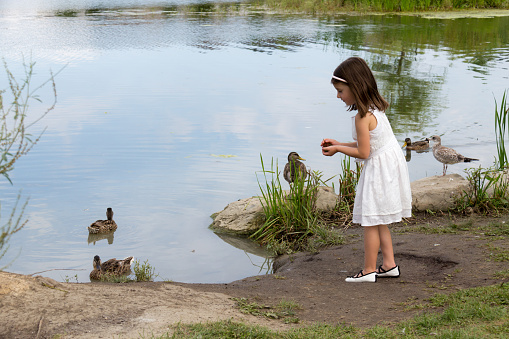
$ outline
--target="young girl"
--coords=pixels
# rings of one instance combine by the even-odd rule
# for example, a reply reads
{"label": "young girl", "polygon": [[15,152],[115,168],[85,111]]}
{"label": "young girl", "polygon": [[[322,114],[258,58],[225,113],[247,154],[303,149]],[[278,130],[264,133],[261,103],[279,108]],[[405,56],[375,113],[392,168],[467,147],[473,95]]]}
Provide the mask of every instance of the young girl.
{"label": "young girl", "polygon": [[[412,199],[407,165],[401,148],[395,137],[390,124],[384,112],[390,106],[378,92],[376,81],[367,63],[361,58],[353,57],[346,60],[335,69],[331,81],[337,92],[337,97],[347,104],[349,112],[356,109],[357,113],[353,118],[353,138],[356,142],[344,143],[331,139],[324,139],[321,144],[323,156],[331,156],[338,152],[365,161],[357,186],[353,214],[353,222],[364,226],[364,246],[365,256],[363,269],[355,275],[347,278],[346,282],[376,282],[377,277],[399,277],[401,271],[395,262],[391,235],[387,225],[399,221],[404,217],[410,217]],[[383,261],[377,269],[376,264],[379,249],[381,249]]]}

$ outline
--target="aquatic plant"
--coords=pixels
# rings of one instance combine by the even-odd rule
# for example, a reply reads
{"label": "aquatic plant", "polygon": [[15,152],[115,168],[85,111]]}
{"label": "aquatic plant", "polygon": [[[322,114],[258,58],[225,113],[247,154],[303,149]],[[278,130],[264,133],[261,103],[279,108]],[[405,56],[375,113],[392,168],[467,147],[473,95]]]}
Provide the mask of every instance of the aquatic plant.
{"label": "aquatic plant", "polygon": [[[23,62],[24,72],[24,78],[19,81],[15,78],[4,59],[4,66],[9,86],[9,93],[6,89],[0,90],[0,174],[4,176],[8,181],[12,183],[8,174],[14,167],[15,162],[22,156],[28,153],[38,141],[44,131],[40,133],[38,137],[33,137],[29,132],[29,128],[38,122],[52,110],[55,108],[57,96],[54,78],[55,76],[51,71],[49,79],[32,89],[31,83],[34,72],[35,62]],[[48,108],[37,116],[32,118],[32,121],[28,121],[28,109],[32,100],[42,102],[37,93],[39,90],[48,84],[52,86],[54,96],[52,102]],[[11,104],[5,105],[6,100]]]}
{"label": "aquatic plant", "polygon": [[342,159],[341,166],[341,172],[339,176],[339,191],[340,199],[339,203],[345,206],[348,210],[352,211],[355,198],[355,192],[362,168],[362,165],[358,162],[355,163],[355,169],[351,169],[351,157],[346,156]]}
{"label": "aquatic plant", "polygon": [[304,242],[318,222],[318,216],[315,210],[316,197],[321,177],[319,173],[311,172],[305,180],[296,180],[290,186],[290,191],[284,191],[279,178],[280,174],[277,163],[272,158],[270,170],[266,169],[262,156],[260,154],[263,175],[265,180],[264,188],[257,177],[258,183],[262,194],[261,201],[266,219],[264,225],[251,236],[263,244],[273,246],[281,242],[290,244],[293,249],[301,247]]}
{"label": "aquatic plant", "polygon": [[151,266],[148,262],[148,260],[146,260],[142,263],[141,263],[137,260],[135,260],[133,268],[134,274],[136,278],[136,281],[140,282],[141,281],[153,281],[156,276],[157,278],[157,274],[155,274],[155,268]]}
{"label": "aquatic plant", "polygon": [[291,253],[298,250],[306,250],[313,251],[320,247],[343,243],[344,238],[326,223],[327,216],[316,209],[316,203],[319,186],[324,185],[333,178],[323,180],[321,171],[310,171],[305,179],[297,180],[291,184],[289,190],[283,190],[279,177],[280,177],[277,161],[271,160],[270,169],[266,168],[262,157],[260,155],[264,182],[263,186],[258,175],[257,180],[262,194],[260,198],[265,216],[265,223],[251,237],[265,246],[276,255],[280,254]]}
{"label": "aquatic plant", "polygon": [[[23,63],[25,74],[24,78],[19,82],[9,69],[7,64],[4,59],[4,66],[6,73],[9,86],[8,93],[6,89],[0,90],[0,172],[12,185],[12,182],[9,176],[9,172],[13,170],[15,162],[22,156],[28,153],[38,141],[42,133],[38,137],[34,138],[28,133],[28,129],[40,120],[54,108],[56,103],[56,89],[54,79],[55,74],[51,73],[50,78],[32,90],[31,85],[35,62]],[[27,199],[19,211],[18,207],[20,200],[19,195],[7,222],[0,227],[0,259],[2,259],[9,248],[8,243],[12,235],[19,231],[24,227],[28,220],[23,220],[23,214],[28,201]],[[52,85],[54,96],[52,104],[47,109],[32,120],[31,122],[27,121],[30,100],[42,101],[36,92],[48,84]],[[0,270],[5,269],[9,265],[4,265]],[[3,104],[8,101],[11,104]]]}
{"label": "aquatic plant", "polygon": [[[18,195],[15,205],[8,219],[5,224],[0,227],[0,260],[3,258],[9,248],[8,244],[12,236],[23,228],[29,220],[23,220],[23,214],[26,207],[28,203],[27,199],[19,211],[18,207],[20,200],[20,196]],[[10,263],[0,267],[0,271],[1,271],[8,267]]]}
{"label": "aquatic plant", "polygon": [[507,91],[504,91],[500,105],[498,107],[496,97],[495,100],[495,131],[497,147],[497,157],[495,163],[496,167],[500,170],[509,167],[509,164],[505,146],[505,140],[509,131],[507,129],[509,122],[509,105],[507,101]]}
{"label": "aquatic plant", "polygon": [[456,209],[461,212],[471,209],[475,212],[486,214],[498,213],[509,208],[509,184],[505,171],[500,171],[495,168],[467,168],[465,171],[470,185],[469,189],[463,191],[456,199]]}
{"label": "aquatic plant", "polygon": [[324,0],[254,0],[253,4],[259,7],[285,11],[291,11],[311,13],[332,13],[340,11],[352,11],[350,10],[361,11],[394,12],[425,11],[431,11],[457,9],[477,9],[481,8],[490,9],[501,9],[509,7],[509,3],[504,0],[492,0],[488,1],[482,0]]}

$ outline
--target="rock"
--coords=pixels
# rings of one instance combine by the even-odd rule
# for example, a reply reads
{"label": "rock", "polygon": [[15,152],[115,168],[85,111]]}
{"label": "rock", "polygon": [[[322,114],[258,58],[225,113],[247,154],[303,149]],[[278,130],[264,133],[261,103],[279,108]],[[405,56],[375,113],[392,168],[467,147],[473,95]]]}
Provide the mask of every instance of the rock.
{"label": "rock", "polygon": [[249,235],[253,233],[262,226],[265,219],[262,205],[259,197],[252,197],[250,198],[242,199],[227,205],[224,210],[212,216],[214,220],[210,226],[213,230],[242,235]]}
{"label": "rock", "polygon": [[[214,231],[232,233],[239,235],[250,235],[260,228],[263,224],[265,220],[265,216],[261,202],[259,197],[252,197],[250,198],[242,199],[227,205],[223,211],[217,213],[212,216],[214,220],[210,226]],[[321,186],[318,189],[316,208],[321,211],[331,210],[335,207],[338,196],[334,193],[333,188]]]}
{"label": "rock", "polygon": [[318,189],[318,191],[316,205],[317,210],[322,211],[329,211],[334,209],[336,205],[338,199],[338,195],[334,193],[333,189],[331,187],[321,186]]}
{"label": "rock", "polygon": [[427,211],[425,210],[435,211],[446,210],[454,207],[455,197],[464,191],[469,189],[469,182],[459,174],[451,174],[444,176],[433,176],[420,179],[411,183],[412,195],[412,208],[417,211]]}

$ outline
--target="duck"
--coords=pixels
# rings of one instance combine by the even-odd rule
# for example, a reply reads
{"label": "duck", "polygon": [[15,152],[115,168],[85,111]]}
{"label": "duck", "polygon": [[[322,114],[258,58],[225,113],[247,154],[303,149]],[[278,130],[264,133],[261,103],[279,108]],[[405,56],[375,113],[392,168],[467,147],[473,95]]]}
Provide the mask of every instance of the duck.
{"label": "duck", "polygon": [[133,260],[132,255],[124,259],[118,260],[116,258],[110,259],[103,263],[101,261],[99,255],[95,255],[93,262],[93,269],[90,274],[90,280],[101,280],[105,276],[121,276],[128,275],[131,270],[131,264]]}
{"label": "duck", "polygon": [[112,219],[113,217],[113,211],[111,207],[108,207],[106,213],[107,219],[105,220],[97,220],[91,224],[88,228],[89,234],[94,234],[111,232],[116,230],[117,226],[116,222]]}
{"label": "duck", "polygon": [[429,149],[429,139],[427,138],[423,140],[417,141],[412,143],[412,142],[410,138],[405,138],[405,141],[402,147],[402,148],[406,148],[406,150],[413,150],[420,151]]}
{"label": "duck", "polygon": [[441,145],[441,139],[439,135],[435,135],[429,138],[433,144],[432,149],[435,159],[442,163],[443,163],[443,176],[447,175],[446,174],[448,164],[455,164],[461,162],[467,162],[478,161],[479,159],[472,158],[466,157],[460,154],[455,150],[451,148],[447,147]]}
{"label": "duck", "polygon": [[299,160],[306,161],[296,152],[290,152],[288,156],[288,163],[285,165],[283,175],[286,181],[291,185],[295,180],[298,177],[303,180],[307,177],[307,171],[306,166]]}

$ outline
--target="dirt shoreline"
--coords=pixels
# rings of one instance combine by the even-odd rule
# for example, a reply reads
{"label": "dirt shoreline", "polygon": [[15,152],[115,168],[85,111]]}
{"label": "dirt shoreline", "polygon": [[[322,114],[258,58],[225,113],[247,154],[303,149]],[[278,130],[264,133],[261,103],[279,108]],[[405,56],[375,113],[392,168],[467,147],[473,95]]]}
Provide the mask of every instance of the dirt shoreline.
{"label": "dirt shoreline", "polygon": [[[346,245],[329,248],[316,253],[299,253],[290,257],[278,259],[278,271],[274,274],[250,277],[226,284],[189,284],[174,282],[156,282],[117,284],[103,283],[60,283],[48,278],[27,276],[0,271],[0,338],[53,338],[56,334],[63,338],[136,338],[167,333],[176,323],[210,322],[227,319],[265,326],[277,330],[283,330],[316,322],[352,324],[361,327],[395,323],[413,316],[418,310],[408,310],[407,305],[421,302],[435,293],[447,293],[461,289],[498,283],[493,274],[507,268],[507,263],[490,260],[490,248],[487,244],[508,248],[507,240],[465,232],[457,234],[427,234],[401,231],[407,227],[401,224],[393,226],[393,239],[397,262],[401,266],[402,276],[397,279],[380,279],[376,284],[351,284],[344,281],[345,276],[360,270],[363,261],[362,232],[361,227],[352,227],[346,231],[351,241]],[[276,306],[282,299],[296,301],[302,308],[296,313],[301,322],[297,324],[285,324],[280,320],[271,320],[241,313],[232,297],[245,298],[261,305]],[[415,226],[438,227],[451,224],[451,216],[419,218],[410,222]],[[509,215],[495,218],[473,217],[453,217],[456,224],[469,223],[482,224],[494,221],[509,222]]]}

